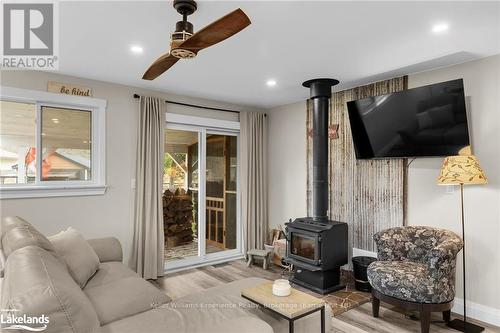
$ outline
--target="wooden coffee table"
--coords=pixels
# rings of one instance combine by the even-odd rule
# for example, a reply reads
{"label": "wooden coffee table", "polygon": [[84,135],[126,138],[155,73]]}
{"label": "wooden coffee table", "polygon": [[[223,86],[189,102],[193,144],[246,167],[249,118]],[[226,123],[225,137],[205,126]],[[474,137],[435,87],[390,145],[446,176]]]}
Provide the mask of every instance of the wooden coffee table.
{"label": "wooden coffee table", "polygon": [[300,291],[292,288],[290,296],[279,297],[272,294],[272,288],[273,282],[267,282],[248,288],[244,289],[240,292],[242,297],[277,314],[289,322],[289,331],[290,333],[294,332],[294,321],[318,311],[321,311],[321,333],[325,333],[325,301]]}

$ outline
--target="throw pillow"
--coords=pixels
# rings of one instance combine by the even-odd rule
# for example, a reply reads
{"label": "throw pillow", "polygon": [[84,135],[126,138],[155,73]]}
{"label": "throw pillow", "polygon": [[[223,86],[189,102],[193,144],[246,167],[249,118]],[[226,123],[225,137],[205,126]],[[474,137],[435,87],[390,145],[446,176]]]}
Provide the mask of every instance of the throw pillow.
{"label": "throw pillow", "polygon": [[70,227],[65,231],[63,231],[53,236],[49,237],[49,239],[53,246],[56,253],[63,258],[66,263],[70,274],[78,285],[82,288],[86,285],[87,281],[93,276],[98,269],[99,265],[99,259],[96,253],[84,238],[78,231]]}

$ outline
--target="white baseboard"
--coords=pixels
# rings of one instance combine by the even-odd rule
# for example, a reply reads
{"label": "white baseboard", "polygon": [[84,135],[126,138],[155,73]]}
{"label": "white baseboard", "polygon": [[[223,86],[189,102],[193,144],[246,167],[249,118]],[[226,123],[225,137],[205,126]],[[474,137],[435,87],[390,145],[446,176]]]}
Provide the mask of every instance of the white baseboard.
{"label": "white baseboard", "polygon": [[355,248],[353,248],[352,256],[354,257],[359,256],[377,257],[377,253],[361,249]]}
{"label": "white baseboard", "polygon": [[[467,317],[475,319],[495,326],[500,326],[500,309],[493,308],[488,306],[469,301],[467,301]],[[463,299],[455,298],[453,307],[451,311],[457,314],[463,315]]]}
{"label": "white baseboard", "polygon": [[182,271],[200,267],[211,265],[219,264],[235,260],[243,259],[245,258],[243,254],[236,254],[238,255],[229,256],[221,258],[216,259],[204,260],[203,262],[193,263],[188,263],[184,266],[181,266],[173,268],[167,268],[167,265],[165,265],[165,274],[168,274]]}
{"label": "white baseboard", "polygon": [[[360,256],[377,257],[377,254],[374,252],[369,251],[357,248],[353,248],[352,255],[352,257]],[[346,265],[342,266],[341,269],[346,270],[352,270],[352,263],[350,260]]]}

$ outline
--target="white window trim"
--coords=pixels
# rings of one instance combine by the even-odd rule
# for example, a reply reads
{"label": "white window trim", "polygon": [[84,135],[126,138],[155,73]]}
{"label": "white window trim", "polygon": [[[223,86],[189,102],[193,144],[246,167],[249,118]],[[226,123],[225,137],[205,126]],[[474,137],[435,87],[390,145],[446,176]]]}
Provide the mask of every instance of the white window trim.
{"label": "white window trim", "polygon": [[[63,181],[40,182],[33,184],[22,184],[0,185],[0,199],[47,197],[72,196],[99,195],[104,194],[106,189],[105,179],[105,113],[107,102],[106,100],[94,98],[51,93],[42,91],[24,89],[4,86],[0,86],[0,100],[7,101],[29,103],[37,104],[37,115],[36,138],[37,153],[41,151],[40,146],[40,105],[87,110],[92,111],[92,141],[91,145],[92,157],[92,181],[75,181],[69,182]],[[37,164],[40,161],[37,157]],[[37,170],[41,170],[38,166]]]}
{"label": "white window trim", "polygon": [[240,122],[210,118],[201,117],[186,115],[166,112],[166,120],[168,124],[174,124],[194,126],[203,127],[207,129],[222,129],[228,131],[240,131]]}

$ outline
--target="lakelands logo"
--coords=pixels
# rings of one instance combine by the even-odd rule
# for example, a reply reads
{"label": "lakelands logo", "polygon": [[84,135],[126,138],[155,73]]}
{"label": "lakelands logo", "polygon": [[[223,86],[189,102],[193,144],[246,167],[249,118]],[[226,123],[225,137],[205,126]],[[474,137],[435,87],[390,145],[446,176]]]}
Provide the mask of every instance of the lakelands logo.
{"label": "lakelands logo", "polygon": [[58,69],[58,47],[57,2],[47,2],[27,3],[18,1],[14,2],[2,1],[3,34],[1,67],[4,69],[35,69],[54,70]]}
{"label": "lakelands logo", "polygon": [[0,326],[1,330],[23,330],[35,332],[40,332],[46,330],[49,323],[49,317],[43,315],[37,316],[19,315],[17,310],[10,309],[6,310],[0,310]]}

